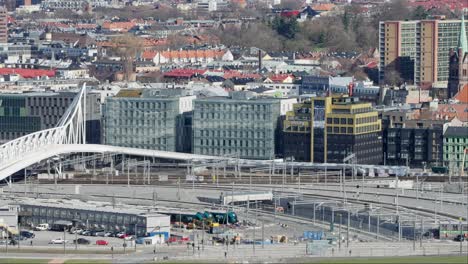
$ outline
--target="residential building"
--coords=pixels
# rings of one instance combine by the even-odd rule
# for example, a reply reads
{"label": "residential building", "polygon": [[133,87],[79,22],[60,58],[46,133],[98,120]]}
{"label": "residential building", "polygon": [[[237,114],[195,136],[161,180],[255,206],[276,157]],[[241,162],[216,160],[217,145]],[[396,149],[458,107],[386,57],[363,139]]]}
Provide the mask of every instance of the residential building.
{"label": "residential building", "polygon": [[[468,168],[468,127],[458,127],[448,126],[445,131],[443,135],[444,140],[443,155],[444,164],[451,170],[455,173],[461,173],[461,168],[464,167],[465,169]],[[463,166],[462,163],[464,156],[465,158],[465,163]]]}
{"label": "residential building", "polygon": [[292,158],[296,161],[322,163],[327,162],[327,133],[324,128],[326,115],[331,112],[332,97],[312,97],[293,105],[293,110],[287,112],[283,125],[283,149],[285,158]]}
{"label": "residential building", "polygon": [[43,0],[41,3],[41,8],[46,10],[49,9],[54,10],[58,9],[62,9],[81,10],[86,5],[87,1],[83,0]]}
{"label": "residential building", "polygon": [[208,63],[216,60],[229,61],[233,61],[233,57],[232,53],[228,50],[172,50],[157,52],[159,51],[144,51],[142,55],[142,59],[153,61],[156,65],[167,64],[197,63]]}
{"label": "residential building", "polygon": [[292,105],[298,100],[294,99],[282,99],[255,97],[255,93],[240,91],[230,93],[229,97],[215,97],[199,98],[194,101],[193,132],[193,153],[198,154],[222,156],[227,155],[250,159],[270,159],[274,158],[276,154],[281,155],[281,151],[279,141],[281,122],[280,118],[288,111],[292,109]]}
{"label": "residential building", "polygon": [[464,85],[468,84],[468,41],[466,32],[464,29],[465,22],[462,16],[462,26],[460,29],[459,40],[457,49],[450,49],[449,56],[449,68],[448,93],[447,98],[453,98],[460,91]]}
{"label": "residential building", "polygon": [[354,162],[360,164],[381,164],[383,159],[382,150],[382,126],[377,111],[373,109],[371,103],[366,103],[360,102],[358,98],[342,97],[342,98],[332,98],[331,112],[326,114],[326,121],[325,125],[327,137],[327,162],[334,163],[342,163],[345,158],[353,154],[355,155]]}
{"label": "residential building", "polygon": [[7,9],[3,7],[0,7],[0,44],[4,44],[8,42],[8,26]]}
{"label": "residential building", "polygon": [[190,95],[188,91],[180,89],[126,89],[120,91],[116,96],[107,98],[104,107],[104,136],[103,140],[105,144],[119,146],[177,152],[191,152],[191,120],[192,102],[196,96]]}
{"label": "residential building", "polygon": [[301,89],[300,94],[317,94],[322,93],[333,92],[333,90],[340,90],[341,87],[346,90],[351,83],[353,83],[353,77],[343,77],[321,76],[317,76],[312,75],[308,76],[302,76],[302,85]]}
{"label": "residential building", "polygon": [[197,3],[197,11],[201,13],[205,13],[219,11],[227,8],[228,6],[228,2],[224,0],[199,0]]}
{"label": "residential building", "polygon": [[[447,82],[449,79],[449,52],[451,48],[457,48],[461,32],[462,20],[452,20],[431,19],[427,20],[405,21],[386,21],[380,22],[379,33],[380,67],[380,82],[384,81],[386,71],[397,70],[405,81],[416,84],[430,87],[434,82]],[[465,23],[465,31],[467,26]]]}
{"label": "residential building", "polygon": [[383,141],[384,163],[388,165],[395,165],[419,167],[441,164],[443,156],[443,126],[446,121],[434,119],[425,119],[421,117],[420,110],[404,109],[399,108],[391,111],[381,112],[383,128]]}

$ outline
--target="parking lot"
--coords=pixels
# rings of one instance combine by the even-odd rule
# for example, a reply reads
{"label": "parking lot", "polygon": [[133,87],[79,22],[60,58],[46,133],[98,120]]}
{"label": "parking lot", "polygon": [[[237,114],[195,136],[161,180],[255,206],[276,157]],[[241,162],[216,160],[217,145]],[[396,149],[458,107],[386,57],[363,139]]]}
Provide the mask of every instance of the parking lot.
{"label": "parking lot", "polygon": [[[123,250],[123,246],[124,242],[127,243],[127,247],[134,247],[134,241],[129,241],[122,239],[114,237],[90,236],[86,236],[74,234],[70,234],[69,232],[45,231],[33,231],[35,235],[35,238],[26,239],[19,241],[19,247],[42,247],[62,249],[64,247],[63,243],[55,244],[51,243],[52,240],[59,239],[64,239],[64,234],[66,239],[65,248],[73,249],[77,248],[82,249],[93,249],[111,250],[111,246],[116,250]],[[75,245],[73,241],[80,238],[88,240],[90,244],[81,244]],[[109,243],[106,245],[96,245],[96,241],[103,240]],[[9,245],[12,247],[18,247],[18,245]]]}

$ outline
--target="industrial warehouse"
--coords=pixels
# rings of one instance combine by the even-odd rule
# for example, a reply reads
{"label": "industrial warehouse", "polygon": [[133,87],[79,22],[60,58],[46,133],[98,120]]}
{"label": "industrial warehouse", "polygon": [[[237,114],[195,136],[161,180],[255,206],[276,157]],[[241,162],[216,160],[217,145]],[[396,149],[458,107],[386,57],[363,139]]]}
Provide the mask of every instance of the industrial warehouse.
{"label": "industrial warehouse", "polygon": [[[170,217],[166,215],[154,213],[130,207],[114,206],[108,203],[92,202],[87,203],[77,200],[30,199],[19,202],[16,206],[16,210],[18,217],[18,224],[24,227],[29,226],[34,227],[42,224],[46,224],[56,231],[63,231],[64,229],[81,228],[88,230],[99,230],[111,232],[124,232],[135,235],[139,237],[149,235],[162,234],[167,238],[170,234]],[[15,211],[14,206],[10,205],[11,211]],[[11,226],[17,226],[16,224]]]}

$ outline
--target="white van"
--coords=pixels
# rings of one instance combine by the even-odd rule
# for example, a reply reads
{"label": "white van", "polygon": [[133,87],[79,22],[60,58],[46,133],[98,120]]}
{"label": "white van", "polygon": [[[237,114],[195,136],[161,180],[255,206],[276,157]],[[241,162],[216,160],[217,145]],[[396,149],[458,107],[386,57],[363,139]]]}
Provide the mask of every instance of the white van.
{"label": "white van", "polygon": [[36,229],[34,230],[41,231],[45,231],[49,229],[49,224],[45,223],[41,224],[40,224],[34,228]]}

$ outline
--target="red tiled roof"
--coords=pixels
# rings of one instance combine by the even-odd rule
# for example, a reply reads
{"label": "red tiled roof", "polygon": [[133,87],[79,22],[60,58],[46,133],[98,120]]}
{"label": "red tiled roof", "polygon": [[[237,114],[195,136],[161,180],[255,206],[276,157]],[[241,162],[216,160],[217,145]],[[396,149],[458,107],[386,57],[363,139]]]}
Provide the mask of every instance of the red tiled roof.
{"label": "red tiled roof", "polygon": [[434,8],[442,8],[446,7],[450,9],[451,10],[459,9],[468,8],[468,1],[464,0],[411,0],[410,2],[409,0],[409,5],[414,7],[419,6],[420,6],[427,10]]}
{"label": "red tiled roof", "polygon": [[75,28],[80,29],[93,29],[97,28],[97,25],[95,24],[88,24],[78,23],[80,24],[76,24],[75,27]]}
{"label": "red tiled roof", "polygon": [[[454,97],[457,100],[462,103],[464,103],[468,104],[468,84],[465,84],[461,89]],[[467,114],[468,116],[468,113]]]}
{"label": "red tiled roof", "polygon": [[[437,111],[432,114],[436,115],[436,119],[444,119],[446,117],[450,120],[456,117],[463,122],[467,122],[468,120],[468,104],[462,104],[439,104],[438,107]],[[438,118],[437,117],[438,114]]]}
{"label": "red tiled roof", "polygon": [[134,22],[117,22],[105,21],[102,26],[102,28],[110,30],[125,32],[129,30],[135,26],[137,24]]}
{"label": "red tiled roof", "polygon": [[54,77],[57,71],[53,70],[32,69],[12,68],[0,68],[0,75],[4,75],[17,74],[23,77],[24,78],[30,78],[43,77],[45,76],[50,77]]}
{"label": "red tiled roof", "polygon": [[317,4],[312,7],[313,10],[318,11],[330,11],[336,6],[333,4]]}
{"label": "red tiled roof", "polygon": [[292,75],[286,74],[276,74],[278,75],[273,75],[269,77],[270,80],[276,83],[282,82],[288,78],[288,77],[292,77]]}
{"label": "red tiled roof", "polygon": [[177,77],[188,78],[192,77],[196,75],[201,75],[207,70],[193,69],[175,69],[168,72],[164,73],[164,77]]}
{"label": "red tiled roof", "polygon": [[300,11],[298,10],[294,10],[290,11],[282,11],[280,15],[283,17],[297,17],[300,13]]}

